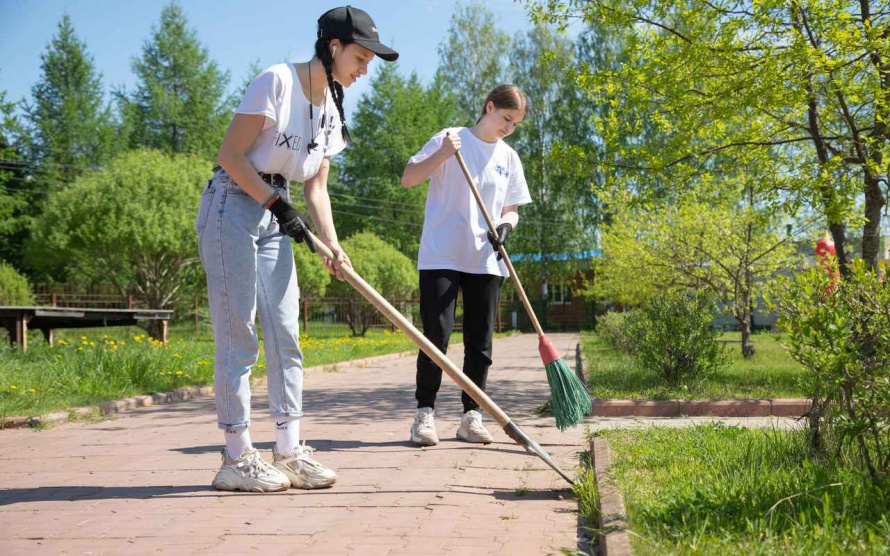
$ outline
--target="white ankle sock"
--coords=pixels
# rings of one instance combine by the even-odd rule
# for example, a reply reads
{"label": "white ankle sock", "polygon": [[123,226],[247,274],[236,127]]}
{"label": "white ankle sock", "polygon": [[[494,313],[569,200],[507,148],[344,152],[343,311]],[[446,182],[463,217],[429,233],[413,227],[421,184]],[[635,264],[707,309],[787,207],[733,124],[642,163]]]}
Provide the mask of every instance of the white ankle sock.
{"label": "white ankle sock", "polygon": [[300,420],[289,420],[287,421],[276,421],[276,428],[275,432],[276,438],[276,451],[278,455],[285,455],[291,453],[299,445],[300,439]]}
{"label": "white ankle sock", "polygon": [[244,450],[252,447],[248,429],[246,428],[238,433],[225,432],[226,449],[228,457],[231,459],[239,459]]}

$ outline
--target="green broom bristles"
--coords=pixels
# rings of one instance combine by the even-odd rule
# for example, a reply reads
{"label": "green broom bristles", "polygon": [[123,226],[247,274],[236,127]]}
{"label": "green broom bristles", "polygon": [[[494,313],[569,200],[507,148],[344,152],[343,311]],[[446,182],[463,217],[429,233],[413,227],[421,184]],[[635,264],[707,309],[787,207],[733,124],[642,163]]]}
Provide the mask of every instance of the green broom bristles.
{"label": "green broom bristles", "polygon": [[562,430],[576,425],[588,415],[591,407],[591,401],[586,387],[563,359],[560,358],[544,366],[551,391],[551,409],[556,421],[557,427]]}

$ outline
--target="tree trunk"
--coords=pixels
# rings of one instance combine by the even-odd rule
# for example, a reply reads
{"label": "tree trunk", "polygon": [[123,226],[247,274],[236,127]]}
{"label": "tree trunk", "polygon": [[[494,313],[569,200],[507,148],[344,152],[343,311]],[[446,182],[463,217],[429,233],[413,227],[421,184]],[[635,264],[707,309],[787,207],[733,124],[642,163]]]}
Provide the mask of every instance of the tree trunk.
{"label": "tree trunk", "polygon": [[840,273],[843,278],[849,275],[849,270],[846,246],[846,237],[845,233],[846,229],[845,225],[841,223],[828,224],[835,245]]}
{"label": "tree trunk", "polygon": [[752,359],[756,351],[751,343],[751,316],[750,312],[747,308],[745,311],[746,315],[741,323],[741,334],[742,342],[741,346],[742,354],[745,359]]}
{"label": "tree trunk", "polygon": [[863,227],[862,259],[875,271],[878,267],[878,261],[881,239],[880,235],[881,225],[881,211],[885,203],[878,179],[873,176],[866,176],[865,181],[865,216],[867,220]]}

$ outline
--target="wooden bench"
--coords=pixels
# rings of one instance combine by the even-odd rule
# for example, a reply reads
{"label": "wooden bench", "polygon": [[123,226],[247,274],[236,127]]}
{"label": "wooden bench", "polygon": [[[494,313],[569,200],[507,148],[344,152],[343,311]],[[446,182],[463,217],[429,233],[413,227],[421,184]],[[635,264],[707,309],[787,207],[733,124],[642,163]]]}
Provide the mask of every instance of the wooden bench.
{"label": "wooden bench", "polygon": [[40,330],[49,344],[53,345],[55,329],[70,328],[84,328],[114,326],[131,326],[138,325],[138,321],[151,320],[160,321],[161,339],[166,347],[168,323],[173,314],[173,310],[121,309],[104,309],[65,307],[26,307],[0,306],[0,325],[8,330],[11,342],[19,346],[23,351],[27,351],[27,342],[28,330]]}

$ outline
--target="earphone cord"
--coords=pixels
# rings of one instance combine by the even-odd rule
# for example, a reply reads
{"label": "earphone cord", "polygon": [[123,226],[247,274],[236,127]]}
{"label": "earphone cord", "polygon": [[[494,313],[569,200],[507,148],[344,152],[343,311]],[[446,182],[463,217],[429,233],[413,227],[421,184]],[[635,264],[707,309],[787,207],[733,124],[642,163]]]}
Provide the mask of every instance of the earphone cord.
{"label": "earphone cord", "polygon": [[309,73],[310,96],[309,100],[310,108],[310,133],[312,136],[310,136],[310,141],[307,145],[307,150],[311,153],[313,149],[317,147],[317,143],[314,142],[314,136],[315,131],[314,122],[314,116],[312,96],[312,88],[311,75],[312,71],[311,66],[311,59],[308,65]]}

